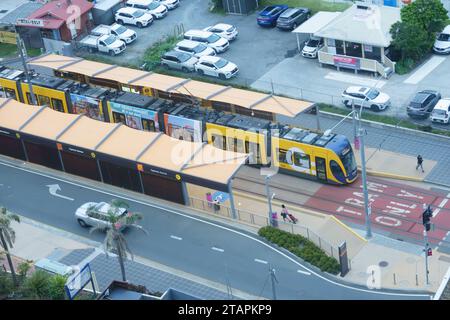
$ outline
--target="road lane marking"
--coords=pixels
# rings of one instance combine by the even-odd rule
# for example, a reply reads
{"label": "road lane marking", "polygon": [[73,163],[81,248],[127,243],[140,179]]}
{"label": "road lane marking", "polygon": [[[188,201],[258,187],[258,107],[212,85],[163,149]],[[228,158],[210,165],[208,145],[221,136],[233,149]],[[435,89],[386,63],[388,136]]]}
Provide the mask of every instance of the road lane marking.
{"label": "road lane marking", "polygon": [[224,251],[225,250],[220,248],[214,247],[211,248],[211,249],[216,251],[221,252],[223,253]]}
{"label": "road lane marking", "polygon": [[379,89],[381,89],[386,83],[386,81],[379,81],[369,78],[367,78],[359,76],[348,75],[344,73],[340,72],[330,72],[323,78],[330,80],[337,81],[354,84],[367,87],[375,87]]}
{"label": "road lane marking", "polygon": [[432,212],[432,214],[433,219],[436,215],[437,217],[437,215],[440,211],[440,209],[437,209]]}
{"label": "road lane marking", "polygon": [[438,206],[438,209],[434,210],[432,214],[432,217],[438,216],[436,215],[440,212],[440,208],[444,208],[444,207],[448,201],[450,199],[446,198],[445,199],[444,198]]}
{"label": "road lane marking", "polygon": [[45,186],[49,188],[49,193],[53,196],[54,196],[71,201],[74,201],[74,199],[69,197],[58,194],[57,195],[57,191],[60,191],[61,189],[59,185],[57,184],[53,184],[51,185],[47,185]]}
{"label": "road lane marking", "polygon": [[264,260],[256,259],[254,259],[254,261],[262,264],[268,264],[268,262]]}
{"label": "road lane marking", "polygon": [[169,212],[183,217],[195,221],[208,225],[213,226],[219,229],[225,230],[256,242],[272,251],[277,253],[298,266],[310,272],[315,276],[324,281],[339,287],[355,291],[378,295],[412,297],[427,297],[431,299],[433,295],[427,294],[414,294],[377,291],[355,287],[340,283],[325,277],[315,272],[288,255],[265,242],[247,234],[221,225],[195,217],[155,204],[149,203],[135,199],[130,198],[116,193],[109,192],[59,178],[29,169],[22,168],[17,166],[0,161],[1,165],[36,175],[41,176],[68,184],[83,188],[110,196],[116,197],[146,206],[155,208],[160,210],[163,212]]}
{"label": "road lane marking", "polygon": [[450,193],[448,193],[447,198],[450,198]]}
{"label": "road lane marking", "polygon": [[178,236],[171,235],[170,237],[173,239],[178,240],[182,240],[182,238],[180,237],[176,237]]}
{"label": "road lane marking", "polygon": [[309,272],[304,271],[300,270],[297,270],[297,272],[303,274],[307,275],[311,275],[311,273]]}
{"label": "road lane marking", "polygon": [[408,78],[402,82],[409,84],[416,84],[420,82],[422,80],[437,67],[446,59],[443,57],[434,56],[421,67]]}

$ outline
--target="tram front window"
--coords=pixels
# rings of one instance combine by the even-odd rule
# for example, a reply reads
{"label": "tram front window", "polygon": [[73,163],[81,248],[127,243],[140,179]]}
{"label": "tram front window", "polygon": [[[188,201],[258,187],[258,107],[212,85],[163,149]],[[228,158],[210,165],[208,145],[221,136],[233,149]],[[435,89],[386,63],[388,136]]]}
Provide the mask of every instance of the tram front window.
{"label": "tram front window", "polygon": [[357,169],[357,165],[355,157],[352,149],[349,145],[348,147],[344,148],[340,156],[340,158],[346,171],[346,174],[349,175]]}

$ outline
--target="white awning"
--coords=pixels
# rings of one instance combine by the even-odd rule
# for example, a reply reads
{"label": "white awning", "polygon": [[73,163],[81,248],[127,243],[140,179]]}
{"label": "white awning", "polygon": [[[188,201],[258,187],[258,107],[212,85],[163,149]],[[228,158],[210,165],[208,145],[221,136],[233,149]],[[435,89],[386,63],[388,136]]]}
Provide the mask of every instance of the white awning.
{"label": "white awning", "polygon": [[340,12],[329,12],[322,11],[318,12],[294,30],[291,32],[296,33],[305,33],[314,34],[328,24],[338,16],[342,13]]}

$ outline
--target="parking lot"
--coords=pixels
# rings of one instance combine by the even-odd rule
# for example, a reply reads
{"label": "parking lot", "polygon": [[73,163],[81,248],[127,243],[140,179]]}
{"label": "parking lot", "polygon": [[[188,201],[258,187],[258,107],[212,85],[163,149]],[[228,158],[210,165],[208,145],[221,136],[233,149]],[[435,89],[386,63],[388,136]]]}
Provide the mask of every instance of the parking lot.
{"label": "parking lot", "polygon": [[[288,55],[293,53],[297,45],[294,35],[289,32],[281,31],[277,29],[268,29],[259,27],[256,22],[256,12],[248,16],[228,15],[224,16],[208,12],[207,0],[180,0],[180,6],[169,12],[167,16],[159,20],[155,20],[151,26],[141,29],[134,26],[126,25],[137,32],[138,38],[133,44],[129,45],[123,53],[115,57],[108,57],[112,62],[132,64],[139,66],[143,63],[142,59],[146,49],[159,41],[167,35],[173,34],[181,24],[185,31],[192,29],[201,29],[222,22],[235,25],[239,32],[238,38],[232,42],[228,51],[219,55],[235,63],[239,67],[240,73],[231,82],[249,85],[262,76],[271,68],[283,60]],[[105,57],[104,53],[97,55]]]}
{"label": "parking lot", "polygon": [[[151,26],[142,29],[132,26],[128,26],[137,32],[139,40],[128,46],[124,53],[118,56],[109,58],[110,60],[139,66],[143,63],[143,56],[146,49],[181,27],[186,31],[190,29],[201,29],[220,22],[235,25],[239,32],[238,38],[230,44],[230,49],[220,56],[236,64],[240,70],[236,77],[225,82],[232,84],[239,84],[253,87],[253,88],[317,102],[329,103],[343,107],[341,101],[341,93],[349,86],[376,86],[379,90],[388,94],[392,100],[392,106],[379,114],[391,116],[401,119],[409,119],[406,114],[406,106],[417,91],[425,89],[432,89],[440,92],[443,97],[450,97],[450,88],[446,85],[448,72],[450,68],[450,59],[444,56],[437,67],[431,70],[421,70],[421,65],[409,74],[402,76],[395,74],[389,79],[381,79],[365,74],[356,74],[350,70],[338,72],[334,67],[321,67],[317,60],[304,58],[298,54],[295,34],[275,28],[263,28],[257,25],[256,20],[257,12],[247,16],[213,14],[209,12],[207,2],[203,0],[180,0],[181,6],[169,12],[168,16],[160,20],[155,20]],[[423,125],[432,123],[428,120],[413,120]],[[301,35],[300,40],[302,44],[308,35]],[[440,128],[447,129],[449,125],[434,125]],[[187,73],[180,76],[187,77],[193,76]],[[410,81],[410,77],[420,79]]]}

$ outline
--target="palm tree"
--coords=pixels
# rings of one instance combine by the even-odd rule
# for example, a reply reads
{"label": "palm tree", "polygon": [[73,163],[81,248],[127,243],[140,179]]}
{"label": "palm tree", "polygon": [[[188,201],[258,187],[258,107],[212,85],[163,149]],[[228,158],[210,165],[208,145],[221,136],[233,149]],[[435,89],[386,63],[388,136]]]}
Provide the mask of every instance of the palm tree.
{"label": "palm tree", "polygon": [[2,247],[6,254],[8,262],[11,272],[14,284],[17,288],[18,283],[14,267],[9,250],[9,248],[12,248],[15,241],[15,232],[10,225],[12,221],[20,222],[19,216],[7,212],[6,208],[2,207],[0,210],[0,246]]}
{"label": "palm tree", "polygon": [[[120,213],[123,208],[128,209],[129,207],[128,203],[120,200],[113,199],[110,203],[110,208],[107,213],[108,217],[109,225],[106,229],[106,234],[103,246],[106,255],[108,258],[108,252],[113,251],[117,254],[122,274],[122,281],[127,282],[126,278],[124,262],[129,253],[132,260],[134,260],[134,256],[129,247],[124,236],[123,231],[128,227],[133,227],[142,231],[146,234],[149,234],[144,228],[136,223],[139,220],[143,218],[142,214],[135,212],[129,212],[125,215],[121,215]],[[90,230],[91,233],[97,230],[104,230],[104,228],[99,227],[95,227]],[[94,206],[87,209],[88,215],[93,212]]]}

